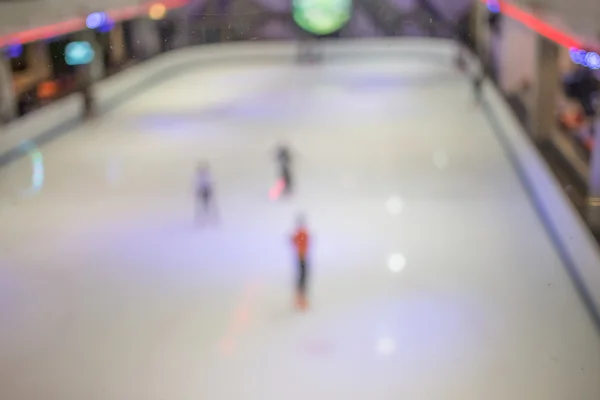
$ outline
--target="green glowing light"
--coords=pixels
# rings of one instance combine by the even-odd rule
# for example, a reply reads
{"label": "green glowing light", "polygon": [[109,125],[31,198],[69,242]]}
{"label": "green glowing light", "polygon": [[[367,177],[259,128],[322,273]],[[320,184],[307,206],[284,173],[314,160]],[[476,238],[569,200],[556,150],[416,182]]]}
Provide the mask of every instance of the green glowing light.
{"label": "green glowing light", "polygon": [[293,17],[296,23],[303,29],[315,35],[329,35],[339,30],[350,20],[352,13],[352,0],[293,0]]}

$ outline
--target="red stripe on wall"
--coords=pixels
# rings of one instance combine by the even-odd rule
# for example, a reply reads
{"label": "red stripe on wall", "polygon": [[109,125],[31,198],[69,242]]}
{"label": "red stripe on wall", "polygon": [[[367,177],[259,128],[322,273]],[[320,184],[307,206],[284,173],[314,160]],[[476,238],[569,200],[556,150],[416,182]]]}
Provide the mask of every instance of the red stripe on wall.
{"label": "red stripe on wall", "polygon": [[[570,34],[556,28],[532,14],[512,4],[505,1],[499,1],[501,13],[506,16],[515,20],[544,37],[564,47],[570,48],[574,47],[578,48],[582,48],[586,45],[580,39]],[[480,0],[484,4],[488,5],[488,0]]]}
{"label": "red stripe on wall", "polygon": [[[553,41],[562,46],[569,48],[573,47],[584,48],[584,43],[578,38],[560,30],[543,21],[532,14],[523,10],[516,6],[505,1],[501,1],[501,13],[521,23],[541,35]],[[0,37],[0,47],[12,44],[31,42],[50,38],[63,35],[80,30],[85,29],[85,17],[80,17],[67,20],[59,23],[23,31],[7,35]],[[124,20],[146,15],[149,8],[157,2],[152,2],[141,5],[128,7],[121,9],[108,10],[107,12],[112,19],[116,21]],[[178,8],[188,4],[191,0],[166,0],[161,2],[169,9]],[[487,4],[489,0],[480,0],[482,3]]]}
{"label": "red stripe on wall", "polygon": [[[20,43],[24,43],[38,41],[60,36],[87,28],[85,21],[86,17],[74,18],[58,23],[18,32],[0,37],[0,47]],[[150,3],[146,3],[141,5],[128,7],[121,9],[115,9],[106,11],[109,16],[115,21],[119,21],[147,15],[149,8],[158,2],[155,1]],[[166,0],[160,2],[168,9],[172,9],[179,8],[188,4],[191,0]]]}

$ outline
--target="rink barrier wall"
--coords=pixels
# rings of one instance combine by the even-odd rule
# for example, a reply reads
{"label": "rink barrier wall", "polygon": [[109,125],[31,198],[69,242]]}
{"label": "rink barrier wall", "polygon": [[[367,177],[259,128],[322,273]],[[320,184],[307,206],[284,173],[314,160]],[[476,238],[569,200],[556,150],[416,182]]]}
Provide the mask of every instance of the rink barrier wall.
{"label": "rink barrier wall", "polygon": [[[101,114],[110,112],[151,88],[156,86],[192,69],[227,64],[295,64],[297,55],[297,44],[285,40],[285,42],[241,42],[225,44],[213,44],[179,49],[156,57],[96,83],[94,89],[94,94]],[[78,125],[85,123],[82,119],[83,112],[80,94],[74,93],[41,109],[26,115],[6,126],[0,126],[0,167],[26,155],[31,148],[41,146],[70,131]],[[428,58],[439,64],[440,56],[450,56],[453,47],[444,40],[436,40],[419,38],[398,40],[393,38],[387,39],[375,39],[339,40],[332,43],[323,42],[321,46],[329,61],[356,60],[357,53],[368,59],[379,58],[392,58],[416,56],[420,59]]]}
{"label": "rink barrier wall", "polygon": [[[529,196],[548,235],[579,291],[588,309],[600,326],[600,255],[596,243],[585,225],[565,195],[556,179],[518,122],[499,91],[493,84],[487,83],[484,87],[484,111],[500,144]],[[106,114],[155,86],[194,69],[222,64],[295,64],[297,55],[297,45],[292,42],[237,42],[239,43],[209,45],[180,49],[157,57],[97,83],[94,90],[100,112]],[[32,148],[39,147],[85,123],[82,119],[82,101],[77,93],[26,116],[9,125],[0,131],[0,167],[27,154]],[[349,60],[356,62],[364,60],[408,58],[412,57],[421,61],[427,60],[437,64],[446,63],[451,69],[456,49],[454,42],[441,39],[411,38],[380,38],[376,39],[341,40],[322,43],[323,55],[328,62]]]}
{"label": "rink barrier wall", "polygon": [[595,239],[573,205],[564,192],[560,184],[547,164],[531,141],[497,87],[489,81],[484,87],[484,112],[500,145],[512,164],[542,223],[571,278],[598,330],[600,330],[600,253]]}

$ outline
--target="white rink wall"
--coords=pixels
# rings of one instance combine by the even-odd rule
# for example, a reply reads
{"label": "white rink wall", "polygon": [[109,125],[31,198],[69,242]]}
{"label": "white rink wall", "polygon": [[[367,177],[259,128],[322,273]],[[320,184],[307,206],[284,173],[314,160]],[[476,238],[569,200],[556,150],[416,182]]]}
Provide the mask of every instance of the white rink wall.
{"label": "white rink wall", "polygon": [[[595,312],[600,309],[600,256],[595,241],[576,212],[548,167],[528,138],[496,87],[490,84],[485,87],[485,111],[499,142],[516,170],[561,258],[565,267],[579,285],[589,307]],[[294,42],[273,43],[247,42],[186,48],[160,56],[98,83],[95,92],[100,109],[106,112],[156,84],[178,74],[177,72],[191,67],[198,68],[204,64],[252,62],[269,63],[295,63],[297,46]],[[23,150],[64,133],[79,122],[82,111],[81,98],[77,94],[28,115],[12,124],[0,129],[0,164],[9,162]],[[323,45],[325,61],[336,61],[383,58],[387,59],[426,58],[445,63],[452,68],[456,48],[454,42],[437,39],[397,39],[391,38],[328,42]]]}

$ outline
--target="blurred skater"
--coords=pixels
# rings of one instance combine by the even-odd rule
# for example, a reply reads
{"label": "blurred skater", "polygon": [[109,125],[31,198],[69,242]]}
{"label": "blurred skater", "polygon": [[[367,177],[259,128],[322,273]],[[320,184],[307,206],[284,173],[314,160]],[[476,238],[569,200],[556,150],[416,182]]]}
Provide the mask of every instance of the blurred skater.
{"label": "blurred skater", "polygon": [[297,269],[296,292],[296,305],[299,309],[304,310],[308,307],[307,296],[307,285],[309,268],[307,259],[310,240],[309,234],[305,224],[303,216],[298,216],[296,229],[292,237],[292,241],[297,257]]}
{"label": "blurred skater", "polygon": [[214,200],[214,186],[209,167],[206,163],[201,163],[198,167],[196,174],[195,186],[196,206],[196,221],[201,222],[206,218],[211,216],[216,218],[216,206]]}
{"label": "blurred skater", "polygon": [[279,171],[279,179],[284,183],[283,194],[288,195],[292,194],[293,185],[291,173],[291,169],[292,159],[290,150],[287,146],[281,145],[277,150],[277,159]]}
{"label": "blurred skater", "polygon": [[311,37],[300,40],[298,47],[298,55],[297,60],[299,64],[316,64],[322,61],[323,58],[322,49],[318,40],[318,38]]}
{"label": "blurred skater", "polygon": [[313,46],[310,40],[301,40],[298,44],[297,62],[300,64],[308,64],[312,63],[314,58],[313,51]]}
{"label": "blurred skater", "polygon": [[473,90],[475,102],[477,106],[481,105],[483,98],[482,89],[485,78],[485,73],[482,68],[473,72],[472,79]]}
{"label": "blurred skater", "polygon": [[457,53],[455,57],[455,65],[459,72],[464,73],[467,71],[467,60],[466,56],[465,51],[462,46],[459,46],[458,49]]}
{"label": "blurred skater", "polygon": [[456,56],[455,61],[455,65],[458,71],[462,73],[464,73],[467,69],[467,64],[462,50],[459,50]]}
{"label": "blurred skater", "polygon": [[91,85],[84,85],[81,90],[83,100],[83,104],[84,118],[90,119],[96,116],[97,109],[95,99],[92,90]]}

